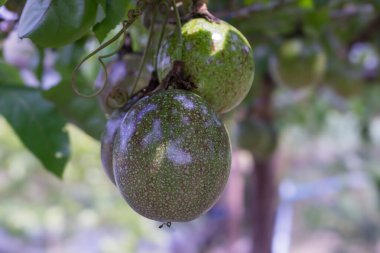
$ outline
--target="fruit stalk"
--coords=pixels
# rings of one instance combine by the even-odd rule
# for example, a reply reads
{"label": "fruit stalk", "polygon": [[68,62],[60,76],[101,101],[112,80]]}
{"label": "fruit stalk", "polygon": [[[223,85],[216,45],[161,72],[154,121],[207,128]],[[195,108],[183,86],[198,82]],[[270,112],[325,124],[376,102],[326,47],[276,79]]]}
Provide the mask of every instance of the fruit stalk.
{"label": "fruit stalk", "polygon": [[214,23],[220,23],[220,19],[211,14],[208,9],[208,0],[193,0],[192,3],[192,12],[190,13],[190,17],[187,18],[198,18],[200,17],[205,19],[210,22]]}

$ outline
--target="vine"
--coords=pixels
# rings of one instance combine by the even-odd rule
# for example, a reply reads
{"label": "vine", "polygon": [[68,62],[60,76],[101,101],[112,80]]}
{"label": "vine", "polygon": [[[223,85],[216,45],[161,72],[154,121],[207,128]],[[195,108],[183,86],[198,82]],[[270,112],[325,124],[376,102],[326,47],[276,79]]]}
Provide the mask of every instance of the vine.
{"label": "vine", "polygon": [[[77,95],[86,98],[92,98],[98,96],[106,87],[108,83],[108,75],[106,65],[103,60],[110,57],[114,55],[123,47],[125,39],[127,35],[127,31],[130,26],[135,22],[137,18],[141,16],[148,4],[155,2],[151,0],[138,0],[136,6],[136,8],[129,10],[127,15],[128,19],[123,21],[121,30],[112,38],[100,46],[95,50],[88,55],[83,59],[80,62],[74,69],[73,71],[71,80],[72,88]],[[105,80],[101,88],[96,91],[92,94],[88,95],[81,93],[77,86],[76,79],[77,73],[83,64],[89,59],[118,40],[121,36],[123,38],[120,44],[116,50],[111,53],[104,55],[102,55],[97,58],[101,65],[101,66],[105,73]]]}

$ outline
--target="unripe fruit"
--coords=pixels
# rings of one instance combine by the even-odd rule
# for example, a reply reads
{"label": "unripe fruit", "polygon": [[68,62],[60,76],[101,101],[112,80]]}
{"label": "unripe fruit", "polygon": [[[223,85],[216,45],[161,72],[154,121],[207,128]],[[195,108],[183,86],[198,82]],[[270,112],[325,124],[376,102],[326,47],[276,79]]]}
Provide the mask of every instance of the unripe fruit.
{"label": "unripe fruit", "polygon": [[277,135],[276,131],[272,125],[261,120],[255,119],[246,118],[238,123],[237,128],[235,132],[235,136],[237,144],[240,148],[248,151],[252,153],[255,159],[260,160],[265,160],[269,158],[273,153],[277,145]]}
{"label": "unripe fruit", "polygon": [[138,213],[150,219],[164,222],[171,221],[183,222],[193,220],[209,209],[215,203],[226,184],[230,169],[231,157],[229,138],[224,126],[215,113],[205,102],[202,98],[191,92],[180,90],[167,90],[142,99],[129,110],[122,123],[114,140],[113,165],[117,186],[128,204]]}
{"label": "unripe fruit", "polygon": [[[182,27],[182,34],[183,38],[182,51],[183,60],[185,64],[185,74],[190,75],[191,79],[198,87],[194,91],[205,99],[217,113],[224,113],[230,111],[242,101],[250,89],[254,78],[254,65],[253,52],[249,43],[245,37],[235,28],[223,21],[219,24],[215,23],[211,23],[204,19],[200,18],[191,20]],[[162,46],[159,52],[158,59],[158,73],[161,81],[171,69],[174,58],[176,54],[178,35],[174,32]]]}
{"label": "unripe fruit", "polygon": [[333,65],[328,69],[324,83],[328,87],[332,89],[335,93],[344,98],[349,98],[358,95],[360,95],[363,89],[364,85],[360,69],[355,69],[353,66],[342,63],[338,65]]}
{"label": "unripe fruit", "polygon": [[326,56],[319,44],[312,41],[307,41],[299,39],[292,39],[282,44],[277,54],[270,59],[270,71],[272,76],[277,83],[285,85],[290,88],[297,89],[311,86],[316,84],[320,81],[324,74],[326,69]]}

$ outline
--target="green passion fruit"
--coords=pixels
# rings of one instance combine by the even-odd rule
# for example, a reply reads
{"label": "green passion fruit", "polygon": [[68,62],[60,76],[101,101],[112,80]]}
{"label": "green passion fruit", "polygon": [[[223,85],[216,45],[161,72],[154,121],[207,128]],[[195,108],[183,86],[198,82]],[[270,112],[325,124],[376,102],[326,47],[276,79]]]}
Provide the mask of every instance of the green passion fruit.
{"label": "green passion fruit", "polygon": [[[237,29],[225,22],[213,23],[201,18],[189,20],[182,28],[182,35],[183,39],[182,48],[182,59],[185,63],[185,74],[190,76],[192,81],[199,87],[193,91],[204,98],[212,107],[217,113],[224,113],[230,111],[242,101],[250,90],[254,76],[254,61],[252,48],[247,40]],[[161,81],[168,74],[172,67],[177,48],[178,34],[174,33],[165,41],[160,49],[158,56],[158,74]]]}
{"label": "green passion fruit", "polygon": [[258,119],[246,118],[239,122],[236,128],[235,135],[237,146],[252,153],[255,159],[260,160],[265,160],[270,157],[273,153],[277,145],[277,133],[274,127],[270,124]]}
{"label": "green passion fruit", "polygon": [[270,58],[270,71],[273,78],[277,83],[282,84],[290,88],[296,89],[309,87],[318,83],[324,75],[326,68],[326,56],[320,45],[313,41],[304,40],[296,38],[287,41],[283,43],[275,55]]}
{"label": "green passion fruit", "polygon": [[324,84],[331,89],[338,95],[344,98],[350,98],[361,94],[364,86],[362,75],[362,72],[357,68],[351,65],[342,63],[344,64],[331,64],[328,69],[325,77]]}
{"label": "green passion fruit", "polygon": [[136,212],[150,219],[165,222],[185,222],[195,219],[208,210],[215,203],[225,186],[229,175],[231,160],[231,151],[229,137],[224,126],[210,106],[199,96],[188,91],[172,89],[167,91],[163,91],[142,99],[133,106],[125,116],[115,137],[113,151],[113,169],[118,188],[126,201]]}

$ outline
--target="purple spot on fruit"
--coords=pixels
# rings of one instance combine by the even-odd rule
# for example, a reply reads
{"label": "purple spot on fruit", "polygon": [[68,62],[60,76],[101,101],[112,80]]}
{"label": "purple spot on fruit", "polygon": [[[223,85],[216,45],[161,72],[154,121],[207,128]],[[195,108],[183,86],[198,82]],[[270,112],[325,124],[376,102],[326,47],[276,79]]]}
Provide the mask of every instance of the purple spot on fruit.
{"label": "purple spot on fruit", "polygon": [[183,124],[188,125],[189,125],[190,121],[190,118],[186,116],[185,116],[181,118],[183,119],[182,120]]}
{"label": "purple spot on fruit", "polygon": [[249,54],[250,50],[248,46],[244,46],[243,48],[243,52],[246,54]]}
{"label": "purple spot on fruit", "polygon": [[183,95],[179,95],[175,97],[176,100],[182,103],[183,106],[187,109],[194,109],[194,104],[190,99],[186,98],[187,97]]}
{"label": "purple spot on fruit", "polygon": [[213,118],[215,122],[218,126],[221,126],[222,125],[220,120],[217,118],[216,114],[213,114]]}
{"label": "purple spot on fruit", "polygon": [[178,165],[184,165],[188,164],[192,162],[192,158],[190,154],[184,151],[179,147],[178,142],[170,142],[167,148],[167,156],[169,160]]}
{"label": "purple spot on fruit", "polygon": [[206,107],[207,106],[201,105],[201,109],[203,114],[206,115],[208,115],[208,111]]}
{"label": "purple spot on fruit", "polygon": [[160,141],[162,137],[162,133],[161,124],[160,120],[155,120],[153,124],[153,128],[151,132],[145,136],[145,137],[142,142],[143,147],[146,148],[148,145],[154,143],[152,142]]}
{"label": "purple spot on fruit", "polygon": [[139,113],[137,117],[137,121],[140,122],[144,117],[144,116],[150,112],[154,111],[157,107],[157,105],[153,104],[149,104],[143,108]]}
{"label": "purple spot on fruit", "polygon": [[120,132],[121,143],[121,147],[125,148],[127,147],[127,143],[131,140],[130,139],[134,133],[136,129],[136,128],[132,120],[130,122],[126,122],[128,123],[122,125],[119,132]]}

